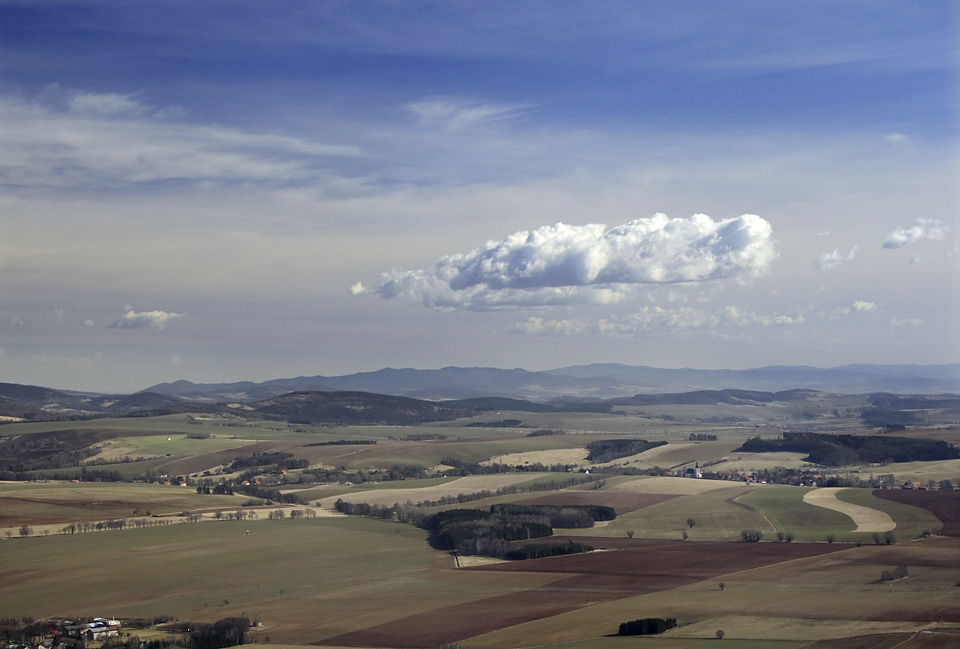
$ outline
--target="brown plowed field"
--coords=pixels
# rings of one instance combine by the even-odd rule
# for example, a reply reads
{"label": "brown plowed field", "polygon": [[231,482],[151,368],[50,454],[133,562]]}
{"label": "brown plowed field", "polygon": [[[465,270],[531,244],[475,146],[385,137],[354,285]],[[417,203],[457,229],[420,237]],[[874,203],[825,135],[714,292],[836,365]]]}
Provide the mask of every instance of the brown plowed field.
{"label": "brown plowed field", "polygon": [[904,489],[873,490],[873,495],[896,502],[911,505],[929,511],[941,521],[944,526],[940,531],[940,535],[960,537],[960,491],[935,491]]}
{"label": "brown plowed field", "polygon": [[532,505],[599,505],[612,507],[618,515],[643,508],[677,497],[671,494],[638,494],[597,491],[581,492],[570,491],[543,496],[534,497],[517,501],[517,504]]}
{"label": "brown plowed field", "polygon": [[702,543],[617,539],[571,538],[594,545],[623,546],[620,550],[489,565],[466,569],[484,571],[525,571],[557,574],[557,580],[535,589],[460,604],[390,622],[368,629],[324,639],[323,645],[344,646],[436,647],[443,643],[458,642],[477,635],[604,602],[677,587],[736,571],[838,551],[843,547],[825,544],[721,543]]}

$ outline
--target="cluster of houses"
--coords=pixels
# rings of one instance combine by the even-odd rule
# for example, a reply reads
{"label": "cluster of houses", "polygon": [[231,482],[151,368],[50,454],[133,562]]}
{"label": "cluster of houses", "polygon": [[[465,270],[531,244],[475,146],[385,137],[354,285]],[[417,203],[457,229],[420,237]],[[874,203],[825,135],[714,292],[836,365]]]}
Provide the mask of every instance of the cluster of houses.
{"label": "cluster of houses", "polygon": [[119,620],[104,618],[95,618],[90,622],[70,621],[66,620],[59,622],[59,631],[61,635],[82,640],[93,641],[119,635],[121,624]]}

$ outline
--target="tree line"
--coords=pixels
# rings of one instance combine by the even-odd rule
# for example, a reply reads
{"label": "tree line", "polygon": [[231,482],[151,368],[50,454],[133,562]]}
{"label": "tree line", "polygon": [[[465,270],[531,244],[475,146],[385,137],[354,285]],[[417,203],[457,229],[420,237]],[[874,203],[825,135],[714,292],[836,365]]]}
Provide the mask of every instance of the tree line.
{"label": "tree line", "polygon": [[824,466],[839,466],[863,463],[880,463],[947,460],[960,458],[960,450],[941,440],[929,440],[884,436],[839,435],[820,433],[786,432],[778,439],[763,439],[758,436],[748,440],[736,451],[751,452],[789,452],[806,453],[805,461]]}
{"label": "tree line", "polygon": [[609,439],[607,440],[599,440],[588,443],[585,448],[589,451],[587,461],[598,463],[605,463],[621,458],[641,453],[647,450],[667,444],[666,440],[653,442],[640,439]]}

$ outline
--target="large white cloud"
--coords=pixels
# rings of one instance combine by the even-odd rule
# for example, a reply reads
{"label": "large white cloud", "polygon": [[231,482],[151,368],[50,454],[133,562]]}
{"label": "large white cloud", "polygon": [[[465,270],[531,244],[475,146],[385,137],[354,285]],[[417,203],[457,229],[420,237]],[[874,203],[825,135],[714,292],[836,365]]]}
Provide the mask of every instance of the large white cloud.
{"label": "large white cloud", "polygon": [[530,231],[521,231],[468,252],[442,257],[426,269],[412,270],[395,269],[384,273],[371,289],[358,284],[350,290],[356,295],[375,293],[386,299],[404,295],[426,306],[451,307],[482,310],[515,306],[542,306],[582,302],[605,303],[619,300],[630,285],[697,282],[728,279],[746,281],[764,274],[778,254],[769,221],[752,214],[718,221],[700,213],[686,220],[658,214],[651,218],[638,219],[609,230],[602,224],[575,226],[560,223]]}
{"label": "large white cloud", "polygon": [[901,248],[907,245],[915,243],[921,239],[944,240],[949,230],[948,226],[938,219],[917,218],[913,226],[905,228],[897,228],[888,235],[882,248],[892,249]]}
{"label": "large white cloud", "polygon": [[150,327],[157,329],[161,329],[168,323],[183,317],[184,313],[175,313],[156,310],[152,311],[137,312],[128,307],[127,312],[123,314],[120,318],[106,328],[127,329],[138,329]]}

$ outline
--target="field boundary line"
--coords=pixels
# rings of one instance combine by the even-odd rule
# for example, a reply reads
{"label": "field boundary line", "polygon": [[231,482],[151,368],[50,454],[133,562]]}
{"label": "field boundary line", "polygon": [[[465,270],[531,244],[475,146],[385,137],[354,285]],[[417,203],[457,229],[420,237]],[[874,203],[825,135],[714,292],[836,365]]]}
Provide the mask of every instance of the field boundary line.
{"label": "field boundary line", "polygon": [[778,531],[781,529],[766,512],[762,508],[746,503],[740,501],[740,498],[753,492],[753,490],[728,499],[728,502],[745,508],[760,515],[772,527],[774,531]]}

